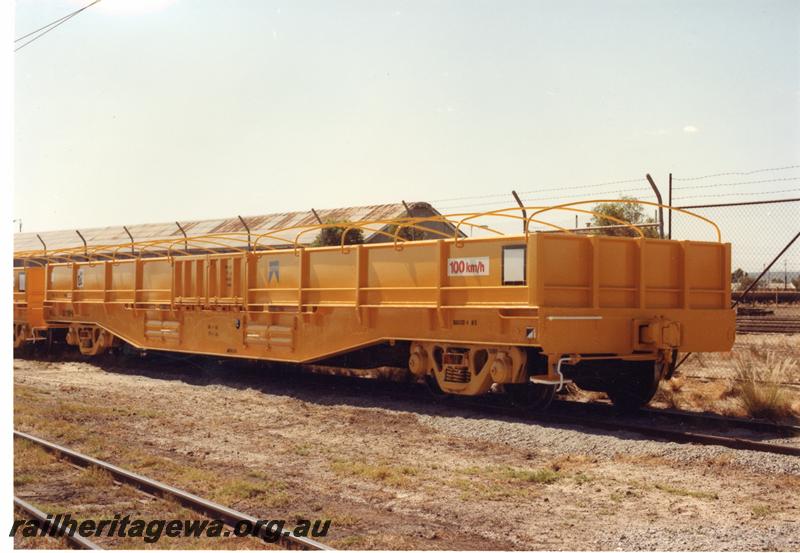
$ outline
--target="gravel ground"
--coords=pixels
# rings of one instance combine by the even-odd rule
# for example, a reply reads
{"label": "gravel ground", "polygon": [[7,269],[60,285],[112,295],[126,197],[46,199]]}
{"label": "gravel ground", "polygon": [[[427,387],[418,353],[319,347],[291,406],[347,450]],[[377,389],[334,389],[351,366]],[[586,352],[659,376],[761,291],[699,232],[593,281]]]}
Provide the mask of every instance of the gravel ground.
{"label": "gravel ground", "polygon": [[284,486],[279,503],[270,495],[227,492],[227,503],[240,510],[269,517],[330,514],[335,521],[328,543],[339,548],[374,549],[699,550],[800,550],[800,465],[795,457],[653,441],[638,436],[477,416],[439,404],[385,397],[358,385],[345,386],[318,379],[260,373],[243,378],[235,371],[209,379],[185,368],[177,371],[141,362],[134,366],[110,360],[100,365],[78,362],[51,363],[33,360],[15,360],[15,424],[19,428],[208,496],[216,478],[259,473]]}
{"label": "gravel ground", "polygon": [[730,457],[730,463],[758,473],[766,472],[785,475],[800,475],[800,458],[754,451],[738,451],[733,456],[729,448],[665,442],[643,439],[640,435],[622,432],[604,433],[594,430],[590,434],[585,430],[504,420],[495,420],[470,417],[449,416],[445,417],[419,414],[420,421],[440,431],[469,439],[488,440],[518,448],[535,450],[543,454],[558,455],[585,455],[609,460],[621,454],[632,456],[655,456],[681,463],[701,463],[713,461],[723,456]]}

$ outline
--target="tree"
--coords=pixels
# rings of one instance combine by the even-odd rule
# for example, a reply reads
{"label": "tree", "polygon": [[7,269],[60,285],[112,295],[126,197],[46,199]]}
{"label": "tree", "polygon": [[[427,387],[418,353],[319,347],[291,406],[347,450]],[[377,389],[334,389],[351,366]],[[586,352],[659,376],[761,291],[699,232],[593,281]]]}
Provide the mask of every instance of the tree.
{"label": "tree", "polygon": [[[592,210],[598,213],[598,215],[594,215],[591,221],[591,226],[602,226],[617,225],[621,224],[614,220],[600,215],[600,214],[622,220],[635,225],[642,224],[651,224],[656,222],[653,218],[645,215],[643,205],[626,201],[635,199],[634,198],[623,196],[619,202],[612,202],[595,205]],[[632,229],[625,227],[613,228],[598,229],[601,234],[616,236],[639,236]],[[640,229],[646,238],[658,238],[659,235],[657,227],[644,227]]]}
{"label": "tree", "polygon": [[[311,245],[312,247],[331,246],[339,246],[342,242],[342,235],[347,227],[351,224],[350,221],[342,221],[328,220],[324,224],[337,225],[322,228]],[[344,243],[348,245],[364,243],[364,237],[362,229],[358,228],[351,228],[346,234]]]}
{"label": "tree", "polygon": [[[752,284],[755,279],[742,269],[738,268],[732,273],[731,277],[732,283],[736,284],[736,289],[741,291],[745,289]],[[762,283],[759,283],[758,287],[762,286]]]}
{"label": "tree", "polygon": [[402,226],[398,232],[398,225],[392,224],[386,228],[384,232],[393,236],[396,232],[401,241],[403,240],[408,241],[421,240],[425,238],[425,231],[417,227],[407,226]]}
{"label": "tree", "polygon": [[[738,290],[745,290],[756,280],[746,273],[738,282]],[[763,279],[754,287],[757,288],[763,287]]]}

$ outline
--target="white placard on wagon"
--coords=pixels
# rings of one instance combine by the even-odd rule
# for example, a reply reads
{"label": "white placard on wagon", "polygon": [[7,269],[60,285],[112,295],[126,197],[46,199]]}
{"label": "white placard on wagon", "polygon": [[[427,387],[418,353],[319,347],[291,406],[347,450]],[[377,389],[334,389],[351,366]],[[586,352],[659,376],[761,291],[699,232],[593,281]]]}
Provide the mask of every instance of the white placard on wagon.
{"label": "white placard on wagon", "polygon": [[464,258],[449,258],[447,264],[448,276],[487,276],[490,272],[490,257],[466,257]]}

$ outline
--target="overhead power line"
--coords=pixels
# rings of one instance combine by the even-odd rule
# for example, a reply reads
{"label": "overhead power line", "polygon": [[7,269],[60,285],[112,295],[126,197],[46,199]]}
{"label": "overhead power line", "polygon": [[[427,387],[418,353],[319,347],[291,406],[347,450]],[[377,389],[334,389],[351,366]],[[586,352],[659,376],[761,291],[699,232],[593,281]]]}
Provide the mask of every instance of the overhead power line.
{"label": "overhead power line", "polygon": [[101,1],[102,0],[94,0],[94,1],[81,8],[74,11],[51,22],[46,25],[28,33],[14,40],[15,43],[32,36],[34,37],[17,47],[14,51],[18,51],[40,38],[85,10]]}

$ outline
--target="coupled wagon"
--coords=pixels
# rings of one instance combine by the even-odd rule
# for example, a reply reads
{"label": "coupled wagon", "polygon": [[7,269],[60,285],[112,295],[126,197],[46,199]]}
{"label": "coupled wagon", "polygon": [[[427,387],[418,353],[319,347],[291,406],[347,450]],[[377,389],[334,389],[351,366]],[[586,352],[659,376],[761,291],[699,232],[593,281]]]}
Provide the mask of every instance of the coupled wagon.
{"label": "coupled wagon", "polygon": [[[730,301],[730,244],[724,243],[712,223],[717,241],[678,241],[646,237],[638,227],[629,224],[631,237],[581,233],[547,222],[544,215],[555,210],[594,212],[569,204],[553,207],[527,207],[530,217],[512,209],[477,214],[338,223],[342,236],[339,246],[305,247],[298,237],[336,225],[323,224],[274,229],[256,236],[238,232],[135,244],[105,244],[65,250],[17,252],[14,273],[14,346],[40,341],[58,331],[85,355],[98,355],[124,342],[136,348],[297,363],[319,362],[358,351],[392,356],[439,393],[477,395],[502,389],[516,402],[539,407],[546,405],[557,388],[569,379],[582,388],[606,392],[615,403],[630,408],[649,402],[660,380],[669,376],[679,352],[729,351],[734,341],[735,318]],[[521,218],[526,222],[523,234],[504,234],[496,230],[471,239],[460,230],[479,226],[482,217]],[[372,225],[384,228],[391,222],[388,242],[369,244],[348,244],[347,233]],[[426,240],[408,240],[409,231],[435,220],[448,222],[457,231]],[[536,221],[545,224],[548,232],[527,231]]]}

